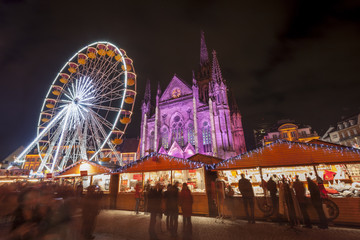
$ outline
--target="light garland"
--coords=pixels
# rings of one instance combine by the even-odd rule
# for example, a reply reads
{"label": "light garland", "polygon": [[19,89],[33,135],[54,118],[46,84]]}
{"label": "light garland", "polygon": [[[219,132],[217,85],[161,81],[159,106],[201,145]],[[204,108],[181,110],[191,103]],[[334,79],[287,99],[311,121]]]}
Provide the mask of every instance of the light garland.
{"label": "light garland", "polygon": [[197,162],[186,159],[180,158],[175,157],[167,155],[154,152],[137,160],[119,168],[114,170],[113,173],[121,173],[126,171],[126,169],[127,169],[142,163],[147,160],[154,157],[161,157],[171,162],[174,161],[178,163],[188,164],[193,168],[198,168],[205,167],[206,171],[207,170],[213,167],[211,165],[200,162]]}
{"label": "light garland", "polygon": [[290,149],[294,147],[295,146],[297,146],[301,148],[306,151],[310,150],[311,147],[316,149],[317,151],[320,147],[324,152],[331,153],[333,149],[334,150],[338,151],[343,157],[345,153],[347,153],[351,152],[356,154],[360,154],[360,153],[359,149],[351,147],[343,146],[334,146],[326,144],[309,143],[299,142],[293,142],[285,140],[278,140],[274,142],[247,152],[230,158],[223,161],[213,165],[216,165],[212,168],[215,169],[220,166],[222,167],[226,166],[227,167],[231,164],[235,164],[236,161],[239,160],[243,159],[244,156],[249,157],[253,156],[256,152],[256,154],[261,154],[265,148],[269,148],[271,150],[274,145],[283,144],[288,144],[288,148]]}
{"label": "light garland", "polygon": [[55,173],[55,177],[60,175],[72,168],[84,162],[84,163],[88,163],[93,166],[99,167],[104,170],[106,171],[110,171],[108,172],[111,173],[111,170],[109,168],[102,166],[101,165],[91,161],[84,160],[80,160],[76,162],[69,166],[63,170],[59,172]]}

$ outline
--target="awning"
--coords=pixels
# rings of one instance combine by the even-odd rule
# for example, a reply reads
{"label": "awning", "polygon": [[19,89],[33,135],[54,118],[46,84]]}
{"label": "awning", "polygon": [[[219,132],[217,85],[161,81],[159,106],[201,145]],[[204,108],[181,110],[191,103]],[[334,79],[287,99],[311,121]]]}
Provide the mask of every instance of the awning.
{"label": "awning", "polygon": [[218,170],[237,169],[263,167],[261,168],[276,167],[297,166],[306,165],[333,164],[360,163],[360,151],[357,149],[346,147],[339,145],[318,144],[312,143],[301,143],[285,141],[279,141],[260,148],[258,148],[246,153],[226,160],[216,165],[215,169]]}
{"label": "awning", "polygon": [[206,164],[199,162],[195,162],[187,159],[179,158],[163,154],[153,153],[122,167],[117,170],[117,172],[123,173],[127,172],[131,173],[138,172],[164,171],[169,170],[185,170],[196,169],[205,166]]}
{"label": "awning", "polygon": [[81,173],[82,172],[89,176],[95,175],[102,174],[110,173],[112,171],[108,168],[100,165],[96,163],[85,160],[79,160],[79,161],[71,165],[62,171],[56,176],[54,176],[59,178],[68,177],[78,177],[82,176]]}

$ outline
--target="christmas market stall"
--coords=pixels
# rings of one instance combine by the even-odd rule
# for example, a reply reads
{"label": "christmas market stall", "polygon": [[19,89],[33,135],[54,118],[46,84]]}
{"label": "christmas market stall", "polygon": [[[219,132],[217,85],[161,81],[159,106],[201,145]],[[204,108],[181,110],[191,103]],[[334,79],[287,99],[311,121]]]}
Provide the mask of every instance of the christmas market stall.
{"label": "christmas market stall", "polygon": [[[298,175],[300,180],[306,185],[306,177],[309,177],[315,181],[317,176],[322,179],[329,198],[338,208],[333,211],[329,212],[329,218],[333,218],[335,222],[341,223],[360,224],[360,151],[355,149],[316,140],[308,143],[302,143],[283,141],[276,142],[235,157],[226,160],[217,164],[215,168],[218,174],[218,178],[226,184],[230,185],[234,191],[234,201],[228,206],[225,206],[228,216],[230,212],[229,206],[235,208],[237,215],[244,216],[244,212],[238,210],[242,208],[239,197],[238,182],[242,173],[252,182],[253,187],[257,202],[255,214],[259,217],[264,217],[264,209],[262,209],[262,203],[268,196],[265,185],[271,176],[276,182],[285,177],[291,184],[295,179],[295,175]],[[317,219],[314,208],[310,210],[312,219]]]}
{"label": "christmas market stall", "polygon": [[109,192],[110,179],[110,175],[111,169],[91,161],[83,160],[79,160],[79,161],[69,166],[55,176],[57,178],[70,180],[74,185],[81,181],[85,190],[89,185],[95,185],[99,186],[101,190],[105,192]]}
{"label": "christmas market stall", "polygon": [[182,183],[187,183],[192,193],[194,201],[193,206],[193,212],[196,214],[208,214],[208,199],[206,193],[205,172],[208,165],[198,161],[193,161],[186,159],[174,157],[166,155],[153,153],[120,168],[117,174],[113,174],[112,179],[112,183],[110,188],[117,192],[116,198],[115,200],[113,194],[113,202],[112,206],[117,209],[134,210],[135,204],[135,185],[139,183],[143,190],[143,196],[145,193],[148,185],[153,186],[157,183],[160,183],[165,189],[168,184],[180,183],[179,188]]}

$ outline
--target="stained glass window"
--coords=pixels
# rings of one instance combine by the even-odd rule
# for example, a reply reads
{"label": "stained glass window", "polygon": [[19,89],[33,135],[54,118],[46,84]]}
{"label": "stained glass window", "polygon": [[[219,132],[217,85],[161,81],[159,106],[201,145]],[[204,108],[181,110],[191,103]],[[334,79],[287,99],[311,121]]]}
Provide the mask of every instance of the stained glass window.
{"label": "stained glass window", "polygon": [[167,128],[163,128],[162,131],[161,135],[162,145],[165,149],[168,149],[169,148],[168,139],[168,132]]}
{"label": "stained glass window", "polygon": [[204,122],[203,125],[202,132],[203,142],[204,152],[212,152],[212,144],[211,133],[210,124],[209,126],[208,122]]}
{"label": "stained glass window", "polygon": [[195,146],[194,129],[194,126],[191,122],[188,126],[187,133],[188,131],[188,142],[193,146]]}

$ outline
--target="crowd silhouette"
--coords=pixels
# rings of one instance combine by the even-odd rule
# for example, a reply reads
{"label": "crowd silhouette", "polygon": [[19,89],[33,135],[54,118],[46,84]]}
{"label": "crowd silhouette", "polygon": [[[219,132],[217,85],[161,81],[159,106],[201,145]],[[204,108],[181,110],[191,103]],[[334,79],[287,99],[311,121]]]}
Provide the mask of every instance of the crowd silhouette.
{"label": "crowd silhouette", "polygon": [[[60,183],[44,182],[37,183],[19,182],[0,185],[0,202],[1,234],[9,240],[25,240],[94,239],[93,233],[96,223],[96,219],[101,209],[101,201],[103,193],[98,186],[92,185],[85,189],[80,181],[76,185],[65,182]],[[179,212],[182,216],[182,237],[191,240],[193,228],[191,218],[193,214],[193,197],[187,183],[180,184],[176,182],[165,186],[158,182],[147,181],[144,186],[140,182],[135,185],[135,211],[137,215],[141,211],[150,214],[148,232],[151,240],[159,239],[159,234],[167,233],[175,239],[178,235]],[[322,179],[317,176],[314,180],[310,176],[306,176],[308,191],[304,183],[300,181],[298,175],[293,178],[273,175],[267,181],[263,180],[261,184],[265,195],[269,194],[272,207],[271,219],[282,225],[286,219],[288,226],[292,228],[301,224],[306,228],[312,228],[313,224],[309,216],[309,202],[313,206],[317,214],[319,221],[318,227],[322,229],[328,228],[327,216],[324,210],[323,201],[327,196]],[[225,217],[225,204],[232,219],[235,219],[242,207],[249,224],[255,224],[255,207],[256,199],[251,181],[242,174],[237,186],[242,197],[236,197],[233,187],[220,178],[213,183],[215,194],[211,194],[218,207],[218,216]],[[233,203],[240,200],[244,204],[240,206]],[[162,222],[166,223],[165,228],[161,227]],[[307,191],[310,197],[306,196]]]}
{"label": "crowd silhouette", "polygon": [[22,182],[0,185],[0,216],[2,220],[2,224],[1,228],[2,234],[8,240],[31,240],[90,239],[94,239],[93,233],[95,226],[95,220],[100,210],[100,203],[102,195],[102,191],[96,186],[92,185],[87,188],[86,194],[83,194],[83,187],[80,181],[75,187],[71,184],[65,182],[61,184],[49,182],[35,183]]}

